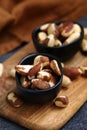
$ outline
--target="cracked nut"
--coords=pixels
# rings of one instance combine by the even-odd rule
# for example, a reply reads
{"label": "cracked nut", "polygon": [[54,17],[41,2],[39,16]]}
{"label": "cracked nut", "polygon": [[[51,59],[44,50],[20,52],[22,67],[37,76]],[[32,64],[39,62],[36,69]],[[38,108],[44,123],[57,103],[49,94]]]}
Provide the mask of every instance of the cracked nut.
{"label": "cracked nut", "polygon": [[17,108],[22,106],[23,104],[23,100],[22,102],[21,98],[18,98],[20,97],[15,94],[17,93],[11,92],[9,94],[8,92],[7,99],[8,103],[12,106]]}
{"label": "cracked nut", "polygon": [[56,97],[54,101],[55,105],[60,108],[64,108],[68,105],[69,101],[68,97],[66,96],[58,96],[60,97]]}

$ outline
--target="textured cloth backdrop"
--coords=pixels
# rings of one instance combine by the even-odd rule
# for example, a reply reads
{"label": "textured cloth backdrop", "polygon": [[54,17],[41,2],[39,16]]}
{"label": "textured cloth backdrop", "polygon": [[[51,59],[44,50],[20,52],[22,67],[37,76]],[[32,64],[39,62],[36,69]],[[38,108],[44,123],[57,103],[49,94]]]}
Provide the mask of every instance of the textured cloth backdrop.
{"label": "textured cloth backdrop", "polygon": [[[84,0],[84,2],[81,0],[76,0],[75,2],[72,0],[34,0],[0,0],[0,45],[1,49],[0,51],[0,55],[3,54],[17,46],[17,45],[21,43],[21,41],[29,41],[31,40],[31,36],[32,30],[36,26],[48,21],[59,20],[74,20],[78,19],[83,16],[83,10],[86,10],[86,0]],[[71,6],[72,5],[74,6]]]}

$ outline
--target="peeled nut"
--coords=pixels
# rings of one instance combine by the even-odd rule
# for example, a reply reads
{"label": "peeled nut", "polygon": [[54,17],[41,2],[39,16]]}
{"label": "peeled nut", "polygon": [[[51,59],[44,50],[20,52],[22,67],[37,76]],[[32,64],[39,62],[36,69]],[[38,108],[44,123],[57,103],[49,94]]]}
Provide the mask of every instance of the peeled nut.
{"label": "peeled nut", "polygon": [[47,38],[49,39],[47,45],[47,46],[52,47],[53,47],[55,43],[55,39],[53,34],[50,34],[50,36],[49,34]]}
{"label": "peeled nut", "polygon": [[59,77],[61,74],[58,64],[56,60],[52,60],[50,63],[50,65],[51,69],[55,72],[53,73],[56,73]]}
{"label": "peeled nut", "polygon": [[50,73],[45,71],[46,70],[42,70],[38,72],[37,77],[37,78],[42,80],[49,81],[51,77],[51,74]]}
{"label": "peeled nut", "polygon": [[66,25],[68,26],[65,26],[61,34],[61,35],[65,37],[69,37],[74,31],[74,24],[71,22]]}
{"label": "peeled nut", "polygon": [[62,85],[64,88],[68,88],[69,86],[72,82],[70,78],[65,75],[63,75]]}
{"label": "peeled nut", "polygon": [[38,79],[32,79],[31,84],[32,82],[32,84],[31,88],[34,89],[42,89],[42,90],[50,88],[50,86],[48,82],[46,81],[45,81]]}
{"label": "peeled nut", "polygon": [[57,77],[53,75],[51,75],[51,77],[49,81],[50,87],[52,87],[56,84],[57,80]]}
{"label": "peeled nut", "polygon": [[50,34],[55,34],[56,32],[56,27],[55,23],[51,23],[53,24],[50,24],[47,30],[47,33]]}
{"label": "peeled nut", "polygon": [[57,107],[64,108],[68,105],[69,101],[67,96],[58,96],[60,97],[56,97],[54,101],[54,102]]}
{"label": "peeled nut", "polygon": [[81,45],[81,47],[82,51],[87,53],[87,40],[85,39],[83,39]]}
{"label": "peeled nut", "polygon": [[54,45],[55,46],[61,46],[62,44],[62,42],[58,39],[56,39]]}
{"label": "peeled nut", "polygon": [[38,38],[41,43],[43,43],[41,42],[47,38],[47,34],[44,32],[39,32],[38,34]]}
{"label": "peeled nut", "polygon": [[39,63],[35,65],[28,71],[28,78],[31,79],[35,78],[35,77],[40,70],[42,70],[42,65],[43,64]]}
{"label": "peeled nut", "polygon": [[48,24],[42,24],[44,25],[40,26],[40,30],[43,31],[47,31],[47,30],[50,25],[50,23],[46,23]]}
{"label": "peeled nut", "polygon": [[35,65],[39,63],[49,62],[49,58],[46,56],[39,55],[35,57],[34,60],[33,64]]}
{"label": "peeled nut", "polygon": [[29,71],[33,66],[34,65],[16,65],[15,67],[16,71],[22,75],[27,76]]}
{"label": "peeled nut", "polygon": [[4,67],[2,63],[0,63],[0,77],[3,75]]}
{"label": "peeled nut", "polygon": [[22,106],[23,104],[23,100],[22,102],[21,98],[20,98],[15,94],[17,93],[11,92],[9,94],[8,92],[7,99],[8,103],[12,106],[17,108]]}
{"label": "peeled nut", "polygon": [[29,88],[31,84],[31,81],[27,79],[27,77],[22,76],[21,79],[21,83],[24,88]]}
{"label": "peeled nut", "polygon": [[67,44],[72,42],[79,38],[80,37],[80,33],[78,32],[74,32],[76,33],[72,33],[63,43],[63,44]]}
{"label": "peeled nut", "polygon": [[76,32],[81,33],[81,29],[79,25],[78,24],[74,24],[74,32]]}

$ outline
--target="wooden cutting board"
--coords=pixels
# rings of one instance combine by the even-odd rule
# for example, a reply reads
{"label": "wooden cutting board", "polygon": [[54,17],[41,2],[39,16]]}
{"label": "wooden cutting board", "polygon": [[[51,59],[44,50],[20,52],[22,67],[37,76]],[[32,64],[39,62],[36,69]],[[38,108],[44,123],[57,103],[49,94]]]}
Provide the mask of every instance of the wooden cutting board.
{"label": "wooden cutting board", "polygon": [[[25,102],[23,106],[19,108],[15,108],[9,105],[6,101],[6,96],[8,92],[12,90],[16,90],[16,85],[15,80],[9,77],[9,72],[11,68],[15,68],[14,67],[19,61],[22,58],[26,55],[30,54],[28,53],[36,52],[32,42],[31,42],[10,58],[6,61],[4,63],[4,73],[2,77],[1,79],[0,77],[0,115],[25,127],[34,130],[57,130],[61,128],[66,122],[70,120],[70,119],[78,110],[84,103],[87,99],[87,79],[85,78],[80,77],[76,80],[74,80],[67,90],[64,90],[64,89],[60,91],[59,95],[67,95],[69,99],[69,104],[66,108],[60,109],[59,108],[54,106],[52,102],[42,105],[37,104],[30,104]],[[87,57],[82,55],[79,51],[72,59],[65,63],[66,64],[74,66],[77,66],[82,65],[87,66]]]}

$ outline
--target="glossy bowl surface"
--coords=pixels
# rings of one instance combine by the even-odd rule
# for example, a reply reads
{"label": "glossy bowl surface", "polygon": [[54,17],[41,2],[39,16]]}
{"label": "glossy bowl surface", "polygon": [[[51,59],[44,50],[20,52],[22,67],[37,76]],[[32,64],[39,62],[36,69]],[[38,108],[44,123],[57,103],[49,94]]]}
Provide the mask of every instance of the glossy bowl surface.
{"label": "glossy bowl surface", "polygon": [[43,90],[39,90],[27,89],[23,87],[20,81],[21,75],[16,72],[16,79],[17,87],[21,93],[23,98],[29,102],[34,103],[38,103],[42,104],[40,103],[45,103],[50,101],[54,99],[58,93],[62,82],[62,67],[60,61],[58,59],[51,55],[43,53],[34,53],[30,54],[23,58],[19,63],[19,64],[23,65],[32,64],[34,59],[37,55],[41,55],[48,56],[50,60],[54,59],[58,61],[57,62],[59,66],[61,72],[61,76],[58,77],[58,82],[52,87],[48,89]]}
{"label": "glossy bowl surface", "polygon": [[[80,26],[81,30],[80,37],[74,41],[70,43],[60,46],[53,47],[49,47],[40,43],[37,38],[38,31],[39,33],[40,31],[40,27],[41,25],[37,27],[33,30],[32,35],[33,42],[38,52],[44,53],[48,53],[53,55],[59,58],[60,61],[65,61],[71,58],[79,51],[81,44],[82,41],[84,36],[84,31],[82,25],[77,22],[72,22],[78,24]],[[55,23],[56,25],[60,25],[59,24],[64,22],[60,21],[62,22],[59,21],[57,21],[52,23]]]}

